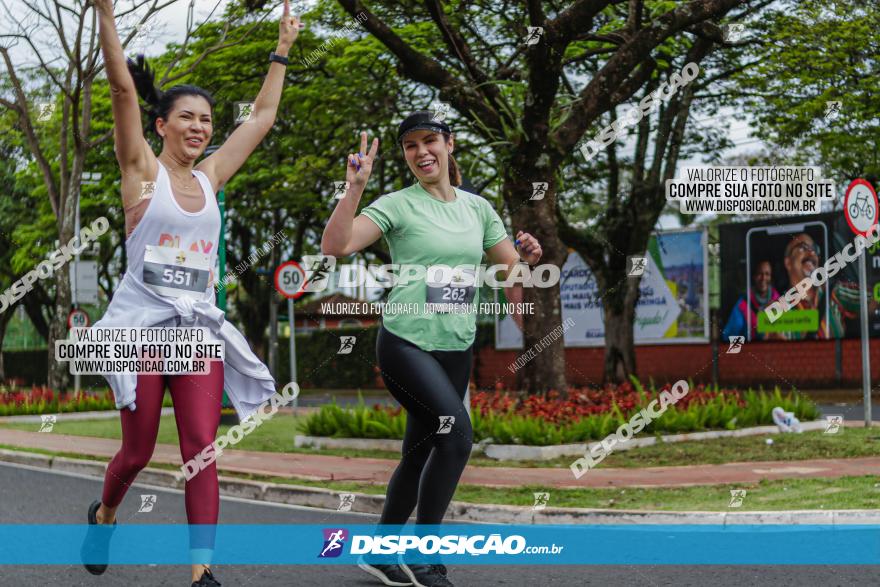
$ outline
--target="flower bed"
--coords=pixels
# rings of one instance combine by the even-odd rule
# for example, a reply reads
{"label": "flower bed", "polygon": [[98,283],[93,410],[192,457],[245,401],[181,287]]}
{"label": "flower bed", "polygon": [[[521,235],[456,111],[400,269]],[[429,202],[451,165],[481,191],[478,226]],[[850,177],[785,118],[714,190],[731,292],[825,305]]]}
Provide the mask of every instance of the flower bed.
{"label": "flower bed", "polygon": [[[493,392],[478,392],[471,395],[471,412],[475,443],[489,439],[494,443],[542,446],[601,440],[670,387],[644,389],[637,379],[630,382],[598,389],[570,389],[566,398],[554,391],[521,399],[517,395],[497,389]],[[720,429],[729,430],[772,423],[771,410],[778,405],[793,413],[803,421],[816,419],[819,415],[818,409],[809,398],[794,391],[784,394],[777,387],[773,392],[727,389],[702,385],[692,386],[688,394],[645,427],[643,434],[680,433]],[[403,439],[407,415],[399,408],[394,409],[377,405],[368,408],[362,401],[353,408],[342,408],[335,404],[322,406],[318,412],[307,418],[304,425],[306,434],[314,436]]]}
{"label": "flower bed", "polygon": [[[81,391],[62,396],[48,387],[42,386],[23,387],[19,380],[10,380],[0,385],[0,416],[48,414],[68,412],[115,410],[115,401],[112,392],[109,388],[100,393]],[[170,405],[170,397],[166,396],[162,405]]]}

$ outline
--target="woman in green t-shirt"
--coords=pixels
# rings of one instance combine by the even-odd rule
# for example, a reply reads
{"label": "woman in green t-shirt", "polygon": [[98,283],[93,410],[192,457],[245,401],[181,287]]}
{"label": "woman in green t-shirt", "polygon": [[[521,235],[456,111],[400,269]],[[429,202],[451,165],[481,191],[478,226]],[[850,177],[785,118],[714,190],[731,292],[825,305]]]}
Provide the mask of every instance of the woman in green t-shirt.
{"label": "woman in green t-shirt", "polygon": [[[450,128],[427,111],[417,111],[401,122],[397,136],[407,163],[417,182],[408,188],[382,196],[355,216],[378,149],[378,139],[374,139],[368,153],[366,133],[362,133],[360,153],[348,155],[346,194],[338,203],[322,236],[322,253],[338,257],[349,256],[385,236],[394,265],[401,268],[386,304],[377,341],[377,359],[386,388],[407,411],[407,425],[400,463],[390,479],[380,524],[403,526],[417,506],[416,524],[440,524],[471,453],[473,431],[463,400],[470,377],[476,318],[473,308],[478,273],[484,250],[492,264],[505,266],[504,276],[522,261],[534,266],[543,253],[536,238],[521,231],[517,234],[517,249],[508,237],[501,219],[486,199],[455,188],[462,180],[453,156],[454,141]],[[395,565],[361,560],[359,566],[388,585],[413,585],[425,587],[451,587],[444,565],[408,564]],[[523,299],[520,285],[507,294],[513,303]]]}

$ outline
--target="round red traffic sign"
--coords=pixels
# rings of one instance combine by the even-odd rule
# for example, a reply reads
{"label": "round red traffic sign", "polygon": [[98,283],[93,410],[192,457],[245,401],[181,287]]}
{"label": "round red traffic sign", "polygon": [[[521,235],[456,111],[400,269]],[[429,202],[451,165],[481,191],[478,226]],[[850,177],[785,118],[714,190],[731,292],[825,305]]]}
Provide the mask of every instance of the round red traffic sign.
{"label": "round red traffic sign", "polygon": [[296,261],[288,261],[280,265],[276,270],[274,277],[274,283],[277,291],[288,298],[297,299],[306,293],[302,288],[305,282],[305,271]]}
{"label": "round red traffic sign", "polygon": [[86,327],[90,326],[90,319],[87,313],[81,309],[72,309],[67,320],[68,328],[81,327]]}
{"label": "round red traffic sign", "polygon": [[856,179],[851,182],[846,191],[844,201],[844,213],[849,227],[855,234],[865,236],[878,221],[880,217],[880,206],[877,195],[872,185],[864,179]]}

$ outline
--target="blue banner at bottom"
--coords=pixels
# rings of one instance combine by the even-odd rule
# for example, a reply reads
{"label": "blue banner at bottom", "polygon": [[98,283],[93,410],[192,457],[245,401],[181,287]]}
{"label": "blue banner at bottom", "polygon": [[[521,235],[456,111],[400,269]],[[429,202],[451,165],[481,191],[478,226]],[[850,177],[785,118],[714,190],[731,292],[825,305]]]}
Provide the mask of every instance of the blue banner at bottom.
{"label": "blue banner at bottom", "polygon": [[0,564],[77,564],[81,562],[119,564],[190,564],[194,552],[216,564],[300,565],[305,564],[356,564],[360,556],[371,562],[392,562],[460,564],[565,565],[762,565],[767,564],[808,565],[880,564],[880,525],[473,525],[449,524],[428,526],[326,525],[232,525],[204,526],[139,524],[115,527],[79,525],[0,525]]}

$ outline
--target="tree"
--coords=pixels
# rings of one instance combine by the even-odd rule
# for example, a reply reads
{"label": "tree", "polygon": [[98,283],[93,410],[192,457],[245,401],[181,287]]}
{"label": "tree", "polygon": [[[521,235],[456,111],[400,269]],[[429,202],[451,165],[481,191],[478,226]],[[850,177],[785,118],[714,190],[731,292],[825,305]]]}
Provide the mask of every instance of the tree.
{"label": "tree", "polygon": [[742,113],[755,118],[762,137],[773,146],[773,152],[789,153],[786,164],[820,164],[824,174],[842,186],[855,177],[876,177],[880,172],[880,106],[876,98],[880,89],[877,72],[880,67],[880,46],[875,37],[880,24],[880,7],[877,3],[840,0],[829,2],[814,0],[793,1],[787,0],[767,11],[755,32],[768,40],[748,56],[759,64],[736,75],[737,91],[744,96]]}
{"label": "tree", "polygon": [[[629,223],[648,221],[651,210],[639,214],[635,198],[616,203],[603,217],[612,247],[605,247],[595,235],[583,234],[559,221],[565,212],[558,198],[559,184],[586,132],[605,114],[632,97],[651,80],[658,64],[654,53],[669,40],[699,33],[721,35],[711,24],[736,7],[750,4],[749,0],[694,0],[684,3],[634,0],[627,3],[577,0],[558,10],[536,1],[517,5],[480,1],[405,3],[372,2],[369,8],[359,0],[337,0],[351,16],[364,12],[367,16],[364,26],[392,53],[403,75],[436,91],[439,99],[450,104],[469,124],[469,130],[491,145],[500,177],[500,190],[515,229],[521,228],[535,235],[542,243],[545,261],[560,266],[568,255],[566,241],[595,253],[593,262],[612,266],[605,278],[610,297],[606,317],[620,323],[609,328],[606,375],[616,378],[627,371],[632,344],[633,295],[630,285],[620,294],[610,287],[615,276],[622,274],[627,254],[633,253],[638,240],[631,238]],[[535,303],[536,315],[525,322],[525,348],[531,347],[549,331],[562,326],[558,288],[527,288],[524,301]],[[533,361],[534,368],[525,371],[523,383],[531,392],[549,388],[565,389],[564,349],[561,336]],[[531,200],[534,181],[549,184],[544,199]],[[676,116],[672,116],[665,141],[674,138]],[[583,65],[598,55],[603,59],[593,71]],[[432,21],[414,23],[416,16]],[[632,197],[644,197],[642,187]]]}

